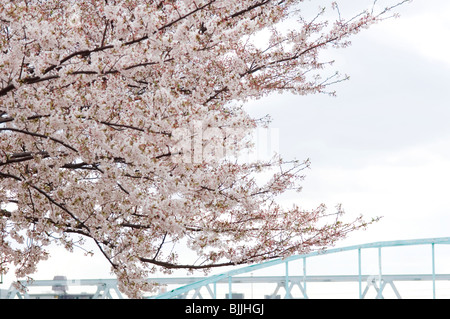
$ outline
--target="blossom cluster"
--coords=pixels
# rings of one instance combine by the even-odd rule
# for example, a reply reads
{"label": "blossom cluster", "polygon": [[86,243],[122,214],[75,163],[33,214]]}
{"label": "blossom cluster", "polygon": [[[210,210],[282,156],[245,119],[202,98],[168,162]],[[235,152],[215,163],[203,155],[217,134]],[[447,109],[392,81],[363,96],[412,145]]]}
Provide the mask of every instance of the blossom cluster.
{"label": "blossom cluster", "polygon": [[[47,0],[5,1],[0,7],[0,273],[6,273],[13,264],[18,278],[32,275],[39,261],[48,258],[47,246],[55,241],[70,250],[86,241],[93,242],[119,279],[121,290],[135,298],[152,286],[144,280],[154,269],[201,269],[254,262],[301,253],[331,245],[351,231],[366,225],[361,219],[344,224],[338,219],[323,223],[327,213],[322,205],[315,210],[305,211],[298,207],[286,208],[276,203],[276,196],[290,190],[298,190],[308,161],[286,161],[279,157],[242,163],[235,158],[251,147],[250,134],[261,123],[247,114],[241,105],[250,99],[257,99],[273,92],[304,94],[327,92],[329,85],[344,78],[323,76],[323,69],[331,63],[319,60],[319,53],[330,46],[345,47],[349,37],[384,17],[389,8],[377,13],[368,10],[345,20],[339,14],[331,24],[323,9],[309,19],[301,16],[301,9],[309,3],[301,0]],[[213,152],[214,156],[190,161],[189,147],[180,148],[180,142],[196,125],[209,136],[196,144]],[[197,262],[183,261],[173,248],[176,244],[190,248],[198,256]],[[276,26],[288,18],[293,24],[288,32]],[[230,157],[219,150],[231,150],[235,156]],[[268,35],[265,42],[257,41],[262,33]],[[262,182],[257,175],[271,176]]]}

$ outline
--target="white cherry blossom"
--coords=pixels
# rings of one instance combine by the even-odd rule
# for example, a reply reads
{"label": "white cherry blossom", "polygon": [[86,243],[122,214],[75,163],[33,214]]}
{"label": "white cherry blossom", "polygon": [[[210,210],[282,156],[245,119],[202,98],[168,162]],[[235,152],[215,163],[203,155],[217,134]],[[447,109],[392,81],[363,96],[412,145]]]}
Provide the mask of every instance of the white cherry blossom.
{"label": "white cherry blossom", "polygon": [[[252,263],[328,247],[352,231],[368,225],[362,218],[348,222],[341,221],[342,209],[329,213],[322,204],[316,210],[306,211],[296,206],[286,208],[277,203],[276,196],[290,190],[298,190],[309,161],[284,160],[280,157],[243,163],[235,159],[250,147],[250,134],[261,122],[249,116],[240,106],[247,100],[260,98],[272,92],[291,92],[297,94],[327,93],[331,84],[346,77],[327,76],[330,64],[319,59],[319,53],[331,46],[346,47],[350,36],[386,17],[397,4],[377,12],[368,11],[342,18],[336,4],[310,18],[303,17],[298,9],[312,4],[302,0],[46,0],[4,1],[0,7],[0,272],[5,273],[14,265],[18,279],[32,275],[39,261],[48,258],[47,246],[55,241],[70,250],[86,241],[93,241],[120,281],[120,289],[133,298],[152,288],[144,279],[156,269],[209,269],[222,266]],[[171,248],[178,244],[195,252],[198,258],[196,264],[179,256]],[[295,22],[288,33],[278,29],[277,25],[288,18]],[[256,39],[262,31],[271,35],[265,45],[258,44]],[[257,182],[260,174],[272,174],[264,183]]]}

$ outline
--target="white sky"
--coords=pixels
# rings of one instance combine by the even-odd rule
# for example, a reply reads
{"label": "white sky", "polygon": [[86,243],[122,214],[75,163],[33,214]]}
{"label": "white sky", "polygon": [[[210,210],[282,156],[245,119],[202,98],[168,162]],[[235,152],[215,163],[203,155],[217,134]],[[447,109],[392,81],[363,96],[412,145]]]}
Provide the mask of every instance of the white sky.
{"label": "white sky", "polygon": [[[341,202],[349,218],[362,214],[367,217],[384,216],[382,220],[365,231],[354,233],[338,246],[344,246],[377,241],[450,236],[450,124],[450,2],[446,0],[416,0],[400,9],[401,18],[387,21],[364,31],[353,39],[350,47],[333,53],[336,60],[335,68],[351,77],[349,81],[336,85],[337,97],[275,95],[247,106],[253,115],[270,114],[273,119],[272,127],[279,129],[280,151],[284,158],[311,159],[313,168],[308,171],[303,190],[296,199],[300,205],[309,208],[325,203],[331,209]],[[65,275],[69,278],[110,278],[108,263],[101,258],[81,258],[83,252],[69,254],[58,248],[51,259],[41,264],[34,279],[51,279],[55,275]],[[6,276],[2,289],[8,289],[11,276]]]}
{"label": "white sky", "polygon": [[314,207],[323,202],[331,209],[341,202],[349,217],[361,214],[368,217],[383,216],[382,220],[365,231],[352,234],[342,245],[376,241],[449,236],[450,186],[450,43],[450,4],[447,0],[415,1],[400,8],[401,18],[385,21],[354,37],[350,47],[332,53],[336,60],[334,67],[343,73],[350,75],[350,80],[335,86],[337,97],[319,96],[272,96],[261,102],[253,103],[249,109],[254,114],[270,113],[273,119],[272,126],[279,129],[280,139],[280,152],[285,158],[312,159],[312,169],[308,171],[303,190],[297,201],[305,207]]}

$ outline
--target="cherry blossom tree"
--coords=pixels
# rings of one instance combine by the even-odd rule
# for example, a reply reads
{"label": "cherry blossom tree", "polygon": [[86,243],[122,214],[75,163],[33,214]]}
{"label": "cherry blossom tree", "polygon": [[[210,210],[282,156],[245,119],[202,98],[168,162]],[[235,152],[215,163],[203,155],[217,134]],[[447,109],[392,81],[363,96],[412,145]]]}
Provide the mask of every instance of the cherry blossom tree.
{"label": "cherry blossom tree", "polygon": [[[382,6],[376,1],[345,19],[337,3],[328,3],[307,16],[316,6],[312,1],[296,0],[3,0],[0,9],[0,273],[6,273],[13,265],[18,279],[34,274],[38,262],[49,257],[48,246],[58,242],[70,251],[90,241],[109,262],[120,283],[120,289],[131,297],[138,297],[153,286],[144,279],[159,269],[210,269],[215,267],[253,263],[329,247],[349,233],[370,223],[360,218],[347,222],[341,221],[342,209],[330,212],[322,205],[312,210],[303,210],[299,206],[285,207],[276,201],[279,195],[291,190],[298,190],[308,161],[284,160],[279,154],[268,160],[240,161],[242,154],[252,147],[251,132],[265,121],[249,117],[242,105],[250,99],[257,99],[274,92],[289,92],[297,94],[328,93],[330,85],[346,78],[334,72],[326,76],[331,62],[321,60],[319,53],[330,47],[347,47],[350,36],[391,15],[394,8],[406,1]],[[196,261],[184,260],[178,246],[195,252]]]}

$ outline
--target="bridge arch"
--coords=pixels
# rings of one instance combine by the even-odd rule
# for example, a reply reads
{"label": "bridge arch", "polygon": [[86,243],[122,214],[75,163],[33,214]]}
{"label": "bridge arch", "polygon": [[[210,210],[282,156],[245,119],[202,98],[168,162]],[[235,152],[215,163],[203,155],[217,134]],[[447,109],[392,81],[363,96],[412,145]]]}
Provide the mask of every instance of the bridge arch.
{"label": "bridge arch", "polygon": [[[364,299],[372,288],[376,293],[376,298],[384,298],[383,294],[386,287],[390,286],[397,298],[402,298],[394,282],[401,281],[431,281],[431,297],[436,299],[436,281],[450,281],[450,274],[436,274],[435,259],[435,245],[450,245],[450,237],[442,238],[413,239],[409,240],[383,241],[359,245],[316,251],[308,254],[292,256],[284,259],[278,259],[234,269],[220,274],[214,275],[152,297],[156,299],[179,298],[187,297],[189,292],[192,298],[202,298],[201,289],[205,287],[209,294],[208,298],[218,298],[216,287],[219,283],[228,284],[228,292],[225,298],[240,298],[240,295],[233,294],[233,283],[245,283],[265,282],[277,283],[275,291],[266,297],[275,297],[292,298],[292,290],[296,287],[300,290],[302,298],[308,298],[307,287],[307,282],[356,282],[358,286],[358,295],[360,299]],[[429,259],[429,272],[424,274],[383,274],[382,252],[385,247],[428,246],[430,250]],[[357,252],[357,275],[307,276],[307,260],[317,256],[336,254],[351,251]],[[362,252],[369,249],[376,249],[378,253],[378,273],[367,275],[362,274]],[[250,274],[257,270],[269,268],[285,264],[285,276],[265,276],[261,277],[241,276],[245,274]],[[289,273],[289,264],[299,260],[303,260],[303,275],[292,277]],[[276,295],[280,290],[284,292],[284,296]]]}

